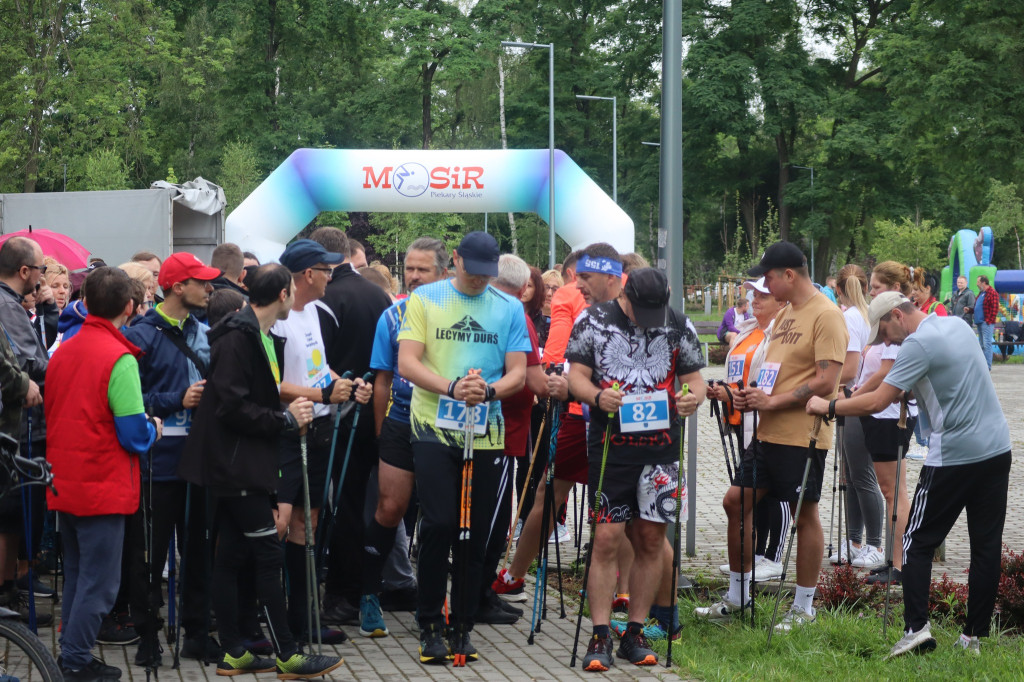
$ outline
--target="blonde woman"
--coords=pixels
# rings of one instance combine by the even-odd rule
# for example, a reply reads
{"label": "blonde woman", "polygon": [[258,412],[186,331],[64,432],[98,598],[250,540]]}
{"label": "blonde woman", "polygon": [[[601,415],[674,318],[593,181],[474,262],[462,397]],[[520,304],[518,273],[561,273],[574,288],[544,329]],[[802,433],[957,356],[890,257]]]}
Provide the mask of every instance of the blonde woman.
{"label": "blonde woman", "polygon": [[53,292],[54,300],[57,305],[59,311],[63,311],[70,299],[71,288],[68,268],[50,256],[45,256],[43,262],[46,267],[46,272],[43,279]]}
{"label": "blonde woman", "polygon": [[[868,579],[868,583],[902,582],[903,534],[907,524],[909,508],[906,486],[906,467],[901,467],[897,482],[897,452],[906,452],[917,415],[916,403],[912,401],[908,410],[907,428],[904,432],[898,429],[900,406],[894,404],[874,415],[860,418],[866,446],[871,455],[881,492],[886,501],[886,519],[891,519],[894,501],[898,498],[896,523],[890,538],[893,568],[891,574],[886,565],[876,569]],[[879,344],[867,348],[864,354],[864,361],[854,395],[870,392],[880,385],[891,369],[899,350],[899,346]],[[910,268],[893,260],[877,264],[870,276],[870,292],[873,297],[888,291],[897,291],[908,297],[912,290]]]}
{"label": "blonde woman", "polygon": [[[845,471],[848,484],[846,502],[848,524],[846,541],[842,538],[843,529],[839,528],[839,548],[829,559],[834,563],[848,562],[860,568],[874,568],[885,559],[881,552],[884,505],[872,459],[866,445],[860,418],[845,419],[844,435]],[[839,303],[845,307],[844,317],[850,339],[840,381],[841,385],[853,387],[861,370],[862,357],[867,345],[869,330],[866,295],[868,291],[868,280],[863,268],[851,263],[840,270],[836,280],[836,292]]]}
{"label": "blonde woman", "polygon": [[151,271],[139,262],[127,262],[117,267],[127,273],[131,278],[140,282],[146,289],[146,293],[142,304],[137,308],[135,320],[139,319],[147,313],[155,304],[155,297],[157,282]]}

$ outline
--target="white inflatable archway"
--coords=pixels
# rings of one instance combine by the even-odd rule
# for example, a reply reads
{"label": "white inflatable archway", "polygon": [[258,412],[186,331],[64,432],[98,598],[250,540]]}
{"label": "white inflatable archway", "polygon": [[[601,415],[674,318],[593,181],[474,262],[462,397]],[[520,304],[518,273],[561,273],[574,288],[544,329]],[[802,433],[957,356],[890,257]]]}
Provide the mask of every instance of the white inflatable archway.
{"label": "white inflatable archway", "polygon": [[[286,244],[321,211],[432,212],[471,213],[535,212],[548,221],[549,150],[490,150],[406,151],[299,149],[292,153],[259,187],[231,212],[226,221],[226,239],[256,253],[263,260],[277,259]],[[562,151],[555,150],[556,233],[575,249],[597,242],[608,242],[622,253],[634,251],[634,225],[626,213]]]}

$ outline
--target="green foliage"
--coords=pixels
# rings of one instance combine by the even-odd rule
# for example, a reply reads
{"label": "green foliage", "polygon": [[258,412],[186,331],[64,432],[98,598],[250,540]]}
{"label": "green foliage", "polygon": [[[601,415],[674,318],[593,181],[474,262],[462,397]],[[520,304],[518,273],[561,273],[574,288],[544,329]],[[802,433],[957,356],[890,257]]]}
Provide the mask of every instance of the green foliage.
{"label": "green foliage", "polygon": [[259,184],[262,179],[258,166],[255,150],[251,144],[244,142],[236,141],[225,144],[220,166],[219,183],[224,190],[227,203],[228,212],[244,200]]}
{"label": "green foliage", "polygon": [[367,237],[367,241],[378,254],[396,253],[404,253],[408,245],[418,237],[427,236],[439,239],[445,243],[449,253],[457,246],[465,232],[463,216],[457,214],[437,213],[439,214],[425,213],[401,214],[395,213],[377,213],[372,215],[375,232]]}
{"label": "green foliage", "polygon": [[[981,224],[992,227],[996,245],[994,261],[998,264],[1024,269],[1021,258],[1020,241],[1020,232],[1024,227],[1024,205],[1017,186],[1011,183],[1002,183],[992,178],[987,197],[989,203],[981,217]],[[1016,253],[1016,259],[1012,259],[1011,253]]]}
{"label": "green foliage", "polygon": [[874,225],[875,234],[870,253],[878,260],[893,260],[932,271],[940,270],[944,263],[945,249],[949,239],[949,232],[929,219],[917,224],[907,218],[902,218],[899,222],[884,220]]}
{"label": "green foliage", "polygon": [[129,188],[128,177],[128,171],[123,159],[112,150],[106,149],[100,149],[86,157],[81,179],[74,184],[73,189],[88,191],[111,190],[121,190]]}

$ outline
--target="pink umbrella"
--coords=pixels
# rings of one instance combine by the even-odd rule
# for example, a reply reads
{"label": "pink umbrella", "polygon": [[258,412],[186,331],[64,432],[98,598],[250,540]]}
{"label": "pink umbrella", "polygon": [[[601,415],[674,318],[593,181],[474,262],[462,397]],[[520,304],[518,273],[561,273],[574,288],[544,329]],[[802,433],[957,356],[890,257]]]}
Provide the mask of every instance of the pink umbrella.
{"label": "pink umbrella", "polygon": [[0,235],[0,244],[12,237],[17,236],[25,237],[37,242],[40,246],[44,255],[51,256],[70,270],[76,270],[87,266],[90,255],[90,251],[75,240],[68,236],[45,229],[35,229],[31,228],[7,234]]}

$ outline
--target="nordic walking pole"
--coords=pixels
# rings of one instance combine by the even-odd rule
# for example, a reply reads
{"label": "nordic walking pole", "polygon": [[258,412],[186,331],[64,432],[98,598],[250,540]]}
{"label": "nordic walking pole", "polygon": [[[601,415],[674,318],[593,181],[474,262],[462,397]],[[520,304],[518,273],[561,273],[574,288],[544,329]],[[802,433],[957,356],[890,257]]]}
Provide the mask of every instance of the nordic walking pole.
{"label": "nordic walking pole", "polygon": [[903,444],[907,438],[907,423],[908,400],[904,392],[900,407],[900,414],[898,425],[900,432],[900,440],[897,447],[895,490],[893,500],[891,522],[887,547],[886,558],[888,577],[886,584],[886,593],[883,623],[883,639],[886,635],[890,610],[890,596],[893,577],[893,560],[895,529],[897,522],[898,494],[901,480],[901,469],[905,448]]}
{"label": "nordic walking pole", "polygon": [[[470,555],[472,486],[476,407],[466,405],[463,459],[460,498],[460,523],[458,540],[461,546],[460,576],[459,589],[462,593],[461,610],[468,611],[469,595],[465,592],[468,579],[468,564]],[[466,625],[463,615],[456,615],[452,599],[452,616],[457,619],[455,645],[452,652],[454,656],[453,667],[464,667],[467,663],[465,649]],[[469,370],[469,373],[480,374],[479,370]]]}
{"label": "nordic walking pole", "polygon": [[[584,571],[583,582],[583,599],[588,597],[588,584],[589,574],[594,548],[597,523],[602,510],[602,495],[603,483],[610,440],[611,430],[614,413],[608,413],[608,421],[605,429],[601,464],[599,472],[598,485],[595,491],[595,497],[590,524],[590,539]],[[583,614],[583,604],[581,603],[578,614],[573,648],[569,667],[575,667]],[[616,381],[612,387],[614,391],[619,391],[619,385]]]}
{"label": "nordic walking pole", "polygon": [[[538,455],[539,449],[542,439],[538,438],[534,446],[532,455],[526,478],[526,482],[520,496],[516,509],[515,514],[510,526],[510,532],[505,554],[502,561],[501,569],[506,569],[511,551],[512,545],[515,539],[515,534],[514,530],[519,520],[525,500],[527,494],[530,486],[530,481],[532,474]],[[547,415],[546,409],[538,431],[538,436],[542,435],[544,431]]]}
{"label": "nordic walking pole", "polygon": [[[741,410],[740,449],[740,456],[736,460],[731,426],[726,426],[729,430],[729,443],[733,451],[740,490],[740,529],[741,581],[741,595],[740,620],[743,621],[747,602],[741,597],[747,590],[747,584],[743,564],[745,560],[746,527],[745,514],[745,488],[743,484],[742,430],[742,412]],[[737,390],[742,391],[744,387],[742,379],[737,382]],[[752,552],[752,567],[753,565],[753,547]]]}
{"label": "nordic walking pole", "polygon": [[809,473],[815,450],[822,421],[822,417],[815,417],[810,437],[808,452],[803,474],[802,481],[795,511],[788,544],[781,574],[770,627],[768,634],[768,646],[770,646],[775,625],[780,601],[794,542],[797,532],[798,521],[806,490]]}
{"label": "nordic walking pole", "polygon": [[[553,476],[553,448],[549,446],[549,454],[545,482],[546,486],[543,500],[541,530],[539,538],[538,555],[540,559],[537,574],[531,618],[530,632],[527,642],[530,646],[534,643],[535,633],[540,630],[540,622],[546,615],[546,596],[547,566],[549,555],[547,530],[553,515],[551,511]],[[555,402],[549,400],[548,409],[552,413],[551,424],[551,432],[549,436],[549,445],[558,436],[554,429],[558,426],[557,407]]]}
{"label": "nordic walking pole", "polygon": [[[756,535],[758,527],[757,472],[757,459],[756,456],[752,459],[752,471],[754,498],[752,510],[752,525]],[[752,417],[752,434],[751,445],[757,442],[757,433],[758,411],[755,409],[751,411]],[[751,625],[755,625],[756,603],[755,595],[751,594]],[[751,580],[753,593],[753,586],[756,582],[756,561],[752,561],[752,575]],[[755,380],[750,382],[750,388],[757,388],[757,381]],[[741,430],[741,447],[743,443]],[[756,549],[756,541],[754,545]]]}
{"label": "nordic walking pole", "polygon": [[318,653],[322,653],[322,634],[320,630],[319,599],[319,590],[316,575],[316,567],[312,539],[313,528],[312,524],[310,492],[308,472],[307,427],[303,426],[300,430],[300,449],[304,506],[304,541],[306,561],[306,589],[307,625],[309,636],[309,643],[312,644],[314,631],[314,615],[316,627],[315,635],[318,647]]}
{"label": "nordic walking pole", "polygon": [[[24,478],[20,477],[21,493],[23,515],[24,539],[29,560],[27,577],[29,589],[28,594],[28,627],[34,634],[38,634],[34,590],[34,579],[32,565],[33,554],[32,537],[32,517],[31,513],[32,501],[31,495],[24,483]],[[27,453],[28,459],[32,459],[32,445],[33,427],[32,410],[28,408],[26,412],[27,426]]]}
{"label": "nordic walking pole", "polygon": [[[339,429],[342,415],[342,411],[338,409],[335,414],[330,451],[328,462],[326,480],[327,483],[324,488],[321,510],[326,509],[329,494],[328,490],[332,475]],[[340,378],[345,379],[352,379],[354,375],[352,371],[345,371]]]}
{"label": "nordic walking pole", "polygon": [[[682,417],[680,426],[679,447],[679,456],[675,494],[675,521],[673,543],[672,575],[670,579],[673,612],[668,625],[667,638],[668,636],[666,667],[672,669],[672,651],[674,636],[673,628],[678,617],[678,606],[677,581],[680,564],[680,535],[681,501],[683,488],[685,449],[685,428],[686,420]],[[689,386],[684,383],[681,388],[684,395],[688,394]]]}
{"label": "nordic walking pole", "polygon": [[[837,439],[837,452],[834,458],[833,471],[833,477],[832,498],[829,531],[829,535],[827,553],[830,558],[833,553],[833,545],[835,522],[837,487],[839,472],[838,437]],[[840,549],[838,565],[842,564],[841,546]],[[842,514],[842,509],[840,504],[840,514]],[[840,522],[840,533],[842,532]],[[840,545],[842,540],[840,537]]]}
{"label": "nordic walking pole", "polygon": [[[709,400],[709,407],[711,415],[715,417],[718,426],[724,455],[725,459],[728,477],[731,483],[734,479],[734,474],[729,457],[724,428],[719,401],[713,398]],[[713,380],[708,380],[709,385],[713,385]]]}
{"label": "nordic walking pole", "polygon": [[[148,627],[153,627],[155,619],[153,611],[153,604],[149,594],[149,578],[152,573],[151,559],[153,555],[152,518],[152,497],[153,475],[152,467],[153,449],[151,445],[148,456],[147,486],[148,492],[147,498],[142,506],[144,545],[144,568],[147,578],[145,616]],[[149,656],[145,663],[146,680],[149,682],[151,674],[155,676],[157,681],[159,680],[157,667],[153,665],[153,656]],[[158,640],[158,633],[153,634]]]}
{"label": "nordic walking pole", "polygon": [[[191,483],[186,483],[185,519],[181,534],[181,546],[185,548],[178,563],[176,575],[178,579],[177,584],[177,607],[175,613],[174,633],[175,637],[172,669],[178,669],[180,664],[180,654],[181,622],[185,581],[185,574],[186,560],[193,561],[193,557],[188,556],[188,540],[189,534],[188,530],[191,511],[191,506],[193,487]],[[169,550],[169,556],[173,557],[175,552],[175,534],[172,534],[172,540]],[[151,590],[152,580],[147,584],[147,590]]]}

